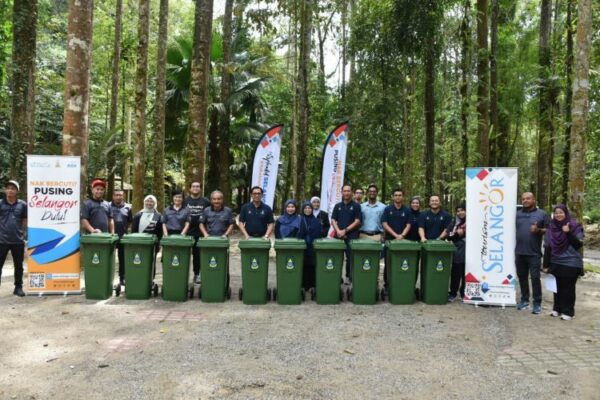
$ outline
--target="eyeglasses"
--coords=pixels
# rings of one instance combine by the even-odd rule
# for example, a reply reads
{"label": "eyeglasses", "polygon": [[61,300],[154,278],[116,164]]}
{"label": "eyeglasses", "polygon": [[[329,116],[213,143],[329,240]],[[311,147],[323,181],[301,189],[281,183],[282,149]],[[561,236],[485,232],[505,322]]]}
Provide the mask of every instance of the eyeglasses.
{"label": "eyeglasses", "polygon": [[262,193],[260,192],[253,192],[250,194],[255,195],[262,195]]}

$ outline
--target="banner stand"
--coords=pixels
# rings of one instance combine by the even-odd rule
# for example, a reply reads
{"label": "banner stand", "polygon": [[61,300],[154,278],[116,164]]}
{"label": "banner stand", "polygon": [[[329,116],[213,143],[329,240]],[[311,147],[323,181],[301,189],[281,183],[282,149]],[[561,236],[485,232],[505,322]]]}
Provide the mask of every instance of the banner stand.
{"label": "banner stand", "polygon": [[257,186],[261,187],[263,191],[262,202],[273,208],[274,199],[276,190],[279,165],[281,148],[281,138],[283,134],[283,125],[279,124],[271,127],[262,135],[257,144],[254,152],[251,187]]}

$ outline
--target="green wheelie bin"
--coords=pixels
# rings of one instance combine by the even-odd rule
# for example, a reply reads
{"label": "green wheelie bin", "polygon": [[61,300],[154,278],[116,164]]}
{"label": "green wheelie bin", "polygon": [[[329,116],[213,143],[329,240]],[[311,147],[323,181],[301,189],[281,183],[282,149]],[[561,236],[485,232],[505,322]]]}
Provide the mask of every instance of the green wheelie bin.
{"label": "green wheelie bin", "polygon": [[311,290],[311,298],[321,305],[334,304],[339,304],[343,297],[343,293],[341,287],[341,281],[344,257],[344,253],[346,246],[344,240],[334,239],[318,239],[313,242],[316,256],[316,279],[315,288]]}
{"label": "green wheelie bin", "polygon": [[115,244],[118,239],[117,235],[106,233],[93,233],[95,234],[82,235],[80,241],[82,248],[82,262],[84,270],[85,292],[86,299],[103,300],[107,299],[112,295],[115,266],[115,260],[114,256]]}
{"label": "green wheelie bin", "polygon": [[268,288],[268,275],[269,253],[271,246],[271,241],[263,238],[251,238],[239,241],[239,247],[241,251],[241,264],[242,288],[239,289],[239,298],[246,304],[266,304],[272,295]]}
{"label": "green wheelie bin", "polygon": [[223,302],[231,297],[231,290],[228,277],[229,271],[229,238],[218,236],[212,236],[199,239],[196,245],[200,250],[200,257],[202,280],[199,290],[199,298],[204,302]]}
{"label": "green wheelie bin", "polygon": [[277,287],[273,292],[273,296],[277,301],[278,304],[287,305],[295,305],[299,304],[304,300],[305,294],[302,287],[304,260],[304,252],[306,248],[305,240],[293,238],[286,239],[279,239],[275,240],[274,247],[276,251],[276,277]]}
{"label": "green wheelie bin", "polygon": [[352,287],[348,289],[348,298],[355,304],[371,305],[376,303],[379,296],[378,284],[379,266],[379,262],[382,249],[381,243],[376,241],[366,239],[360,240],[350,241],[350,246],[352,250],[353,264]]}
{"label": "green wheelie bin", "polygon": [[191,249],[194,243],[194,238],[190,236],[176,235],[170,235],[162,239],[160,243],[162,247],[162,257],[163,275],[162,296],[164,300],[171,301],[184,301],[189,297],[193,297],[193,286],[189,286],[189,269],[191,254]]}
{"label": "green wheelie bin", "polygon": [[387,251],[386,255],[388,286],[388,290],[382,289],[382,300],[388,297],[391,304],[397,305],[404,304],[411,304],[415,302],[415,283],[417,276],[419,256],[421,249],[421,243],[407,240],[391,240],[386,242]]}
{"label": "green wheelie bin", "polygon": [[136,299],[140,300],[149,299],[152,293],[156,296],[158,293],[158,286],[153,285],[152,281],[153,277],[153,271],[155,260],[155,246],[157,239],[155,235],[144,233],[125,234],[121,239],[124,249],[125,264],[126,288],[125,294],[127,299]]}
{"label": "green wheelie bin", "polygon": [[449,282],[452,265],[452,260],[455,247],[453,243],[441,240],[433,240],[422,243],[422,264],[421,291],[422,299],[425,304],[436,305],[447,304]]}

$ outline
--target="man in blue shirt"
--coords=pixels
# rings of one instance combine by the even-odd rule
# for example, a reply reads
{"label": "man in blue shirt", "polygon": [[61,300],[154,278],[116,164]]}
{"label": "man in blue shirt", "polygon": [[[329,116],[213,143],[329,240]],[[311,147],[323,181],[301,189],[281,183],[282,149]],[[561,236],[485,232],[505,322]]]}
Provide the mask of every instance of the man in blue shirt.
{"label": "man in blue shirt", "polygon": [[516,213],[516,241],[515,256],[516,266],[521,292],[521,300],[517,307],[518,310],[523,310],[529,308],[529,274],[531,277],[531,283],[533,295],[533,314],[541,314],[541,309],[542,293],[540,276],[542,252],[541,251],[542,239],[549,223],[549,219],[546,213],[541,209],[537,208],[535,196],[530,192],[526,192],[522,194],[522,204],[523,208]]}
{"label": "man in blue shirt", "polygon": [[[407,207],[403,205],[403,190],[399,188],[394,190],[392,195],[393,203],[389,205],[384,209],[381,221],[385,232],[385,240],[404,240],[411,229],[411,218],[410,211]],[[386,288],[388,284],[388,272],[387,257],[384,272],[384,281]],[[384,248],[384,254],[388,249]]]}
{"label": "man in blue shirt", "polygon": [[386,206],[377,200],[377,196],[378,190],[375,184],[370,184],[367,190],[367,195],[368,201],[361,204],[362,222],[360,229],[360,239],[367,239],[380,242],[382,238],[383,228],[381,219]]}
{"label": "man in blue shirt", "polygon": [[347,184],[342,187],[342,201],[334,206],[331,218],[331,223],[334,229],[336,237],[345,241],[346,245],[346,277],[349,284],[352,279],[352,255],[350,247],[350,240],[359,238],[359,230],[362,220],[362,214],[360,205],[352,200],[352,189],[351,185]]}
{"label": "man in blue shirt", "polygon": [[[132,205],[125,202],[123,190],[115,189],[113,192],[112,201],[110,204],[112,217],[114,222],[114,228],[115,232],[119,237],[120,240],[124,235],[128,233],[133,219],[132,212]],[[125,286],[124,248],[120,241],[116,244],[118,263],[119,261],[119,266],[118,270],[119,274],[120,284]]]}
{"label": "man in blue shirt", "polygon": [[25,250],[25,246],[24,242],[27,223],[27,205],[24,201],[17,198],[17,194],[20,188],[18,182],[14,180],[9,180],[5,185],[6,199],[0,200],[0,280],[2,273],[2,269],[9,251],[12,256],[14,267],[14,289],[13,294],[20,297],[26,296],[23,290],[23,265]]}
{"label": "man in blue shirt", "polygon": [[422,242],[426,242],[428,240],[442,240],[446,238],[452,221],[451,216],[446,211],[441,208],[441,204],[440,197],[436,195],[431,195],[429,202],[430,209],[422,213],[419,220],[419,235]]}
{"label": "man in blue shirt", "polygon": [[253,237],[262,237],[269,238],[273,230],[274,219],[272,209],[267,205],[262,202],[263,191],[261,187],[256,186],[251,188],[251,201],[243,206],[242,206],[239,217],[238,226],[246,239]]}

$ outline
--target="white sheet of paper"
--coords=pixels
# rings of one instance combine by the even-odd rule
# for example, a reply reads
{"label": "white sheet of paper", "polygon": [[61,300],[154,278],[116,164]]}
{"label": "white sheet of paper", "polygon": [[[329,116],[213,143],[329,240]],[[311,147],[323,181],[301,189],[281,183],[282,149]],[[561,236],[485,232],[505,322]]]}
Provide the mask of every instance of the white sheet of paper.
{"label": "white sheet of paper", "polygon": [[551,292],[553,293],[557,293],[557,285],[555,276],[551,274],[545,274],[545,279],[544,277],[545,285],[546,289]]}

